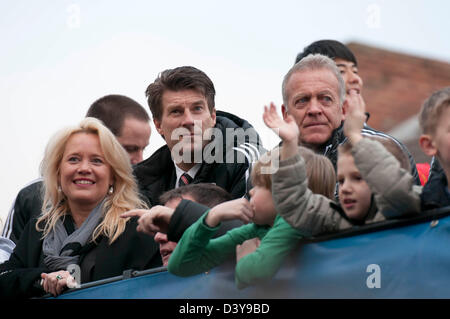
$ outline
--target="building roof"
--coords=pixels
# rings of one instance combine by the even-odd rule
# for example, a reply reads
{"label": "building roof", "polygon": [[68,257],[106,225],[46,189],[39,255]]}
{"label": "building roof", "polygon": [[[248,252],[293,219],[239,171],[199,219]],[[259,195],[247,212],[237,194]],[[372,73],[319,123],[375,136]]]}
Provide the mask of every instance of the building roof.
{"label": "building roof", "polygon": [[429,160],[418,148],[418,138],[420,133],[416,118],[424,100],[436,90],[450,85],[450,63],[402,53],[379,48],[355,42],[351,42],[347,44],[357,58],[359,73],[364,83],[362,94],[366,103],[366,108],[370,115],[368,123],[373,128],[389,133],[405,143],[415,158],[417,162],[423,162]]}
{"label": "building roof", "polygon": [[357,58],[359,73],[364,82],[363,94],[370,117],[368,124],[376,129],[387,132],[418,113],[424,100],[436,90],[450,85],[450,63],[425,58],[391,51],[354,42],[347,44]]}

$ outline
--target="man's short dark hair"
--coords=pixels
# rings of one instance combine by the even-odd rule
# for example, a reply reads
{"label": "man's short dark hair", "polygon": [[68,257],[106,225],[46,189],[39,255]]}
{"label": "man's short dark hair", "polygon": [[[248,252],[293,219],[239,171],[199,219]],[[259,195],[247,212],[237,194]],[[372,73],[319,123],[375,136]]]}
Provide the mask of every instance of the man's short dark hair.
{"label": "man's short dark hair", "polygon": [[299,62],[302,59],[310,54],[321,54],[327,56],[333,60],[337,58],[344,59],[342,60],[353,62],[357,67],[357,60],[352,52],[347,46],[340,42],[335,40],[320,40],[315,42],[314,42],[304,48],[303,52],[299,53],[296,58],[295,63]]}
{"label": "man's short dark hair", "polygon": [[162,99],[163,93],[167,90],[175,91],[188,90],[194,90],[204,95],[207,101],[210,113],[211,114],[215,106],[214,97],[215,99],[215,89],[211,80],[203,71],[191,66],[183,66],[177,68],[165,70],[166,71],[161,72],[154,82],[149,85],[145,92],[150,110],[154,119],[161,120],[163,112],[162,103]]}
{"label": "man's short dark hair", "polygon": [[168,202],[174,199],[182,199],[184,195],[188,195],[192,197],[194,201],[200,204],[204,205],[208,207],[213,207],[223,202],[227,201],[232,200],[231,194],[226,191],[222,188],[216,185],[209,183],[200,183],[196,184],[191,184],[173,189],[166,192],[160,196],[160,201],[163,206]]}
{"label": "man's short dark hair", "polygon": [[86,117],[93,117],[102,121],[106,127],[108,127],[115,136],[120,136],[124,121],[128,118],[133,118],[145,122],[150,121],[150,117],[144,107],[134,100],[126,96],[120,95],[107,95],[95,101],[90,107],[87,112]]}

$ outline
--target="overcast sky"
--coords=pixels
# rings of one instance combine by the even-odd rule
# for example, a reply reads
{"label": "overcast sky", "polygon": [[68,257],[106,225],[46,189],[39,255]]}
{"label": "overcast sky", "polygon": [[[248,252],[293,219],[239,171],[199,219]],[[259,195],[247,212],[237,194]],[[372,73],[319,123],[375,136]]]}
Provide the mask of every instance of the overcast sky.
{"label": "overcast sky", "polygon": [[[250,121],[261,134],[266,147],[271,147],[279,141],[264,125],[261,118],[263,106],[271,101],[281,105],[281,82],[284,75],[293,63],[297,53],[313,41],[328,38],[345,42],[354,41],[415,55],[450,62],[450,18],[450,2],[436,0],[418,1],[380,0],[300,1],[241,1],[230,0],[213,1],[112,1],[108,0],[64,1],[1,1],[0,6],[0,38],[3,44],[0,53],[0,91],[2,116],[1,139],[0,217],[4,220],[17,192],[26,184],[40,175],[38,170],[48,138],[58,129],[79,122],[92,102],[107,94],[122,94],[138,100],[148,111],[144,91],[162,70],[183,65],[192,65],[206,72],[214,82],[217,93],[216,108],[234,113]],[[164,143],[154,129],[146,157]]]}

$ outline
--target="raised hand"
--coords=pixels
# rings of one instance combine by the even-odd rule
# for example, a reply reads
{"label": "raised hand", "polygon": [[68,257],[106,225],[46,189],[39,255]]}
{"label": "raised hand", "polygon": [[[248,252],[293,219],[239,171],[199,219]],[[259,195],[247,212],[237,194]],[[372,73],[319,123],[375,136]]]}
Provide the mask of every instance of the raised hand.
{"label": "raised hand", "polygon": [[206,224],[210,227],[215,227],[221,222],[227,220],[240,219],[245,223],[249,223],[252,219],[254,215],[254,212],[248,200],[244,198],[241,198],[229,201],[228,201],[215,206],[210,210],[205,220]]}
{"label": "raised hand", "polygon": [[283,141],[282,147],[280,149],[280,159],[283,160],[293,156],[298,152],[298,148],[299,130],[298,126],[293,117],[289,115],[283,120],[277,113],[275,104],[271,103],[269,109],[266,105],[264,109],[263,119],[266,125],[270,128],[277,134],[278,134]]}
{"label": "raised hand", "polygon": [[346,110],[345,115],[344,127],[343,129],[345,134],[353,145],[358,142],[362,138],[361,131],[363,129],[366,118],[365,109],[365,104],[363,100],[362,101],[362,96],[353,90],[351,90],[347,96],[344,106],[345,110]]}
{"label": "raised hand", "polygon": [[265,106],[264,108],[263,119],[266,126],[270,128],[285,142],[295,141],[297,144],[299,133],[299,129],[294,119],[291,115],[288,115],[285,120],[280,117],[277,112],[275,104],[271,101],[270,107]]}
{"label": "raised hand", "polygon": [[70,282],[74,280],[68,271],[56,271],[58,272],[46,273],[41,273],[41,284],[43,288],[47,293],[51,293],[53,296],[57,296],[62,293],[62,291],[67,287],[68,279]]}
{"label": "raised hand", "polygon": [[175,210],[171,208],[164,206],[157,205],[148,210],[142,209],[137,209],[126,212],[121,215],[122,218],[135,217],[139,217],[137,231],[141,232],[146,233],[153,236],[158,232],[167,233],[170,221],[173,214]]}

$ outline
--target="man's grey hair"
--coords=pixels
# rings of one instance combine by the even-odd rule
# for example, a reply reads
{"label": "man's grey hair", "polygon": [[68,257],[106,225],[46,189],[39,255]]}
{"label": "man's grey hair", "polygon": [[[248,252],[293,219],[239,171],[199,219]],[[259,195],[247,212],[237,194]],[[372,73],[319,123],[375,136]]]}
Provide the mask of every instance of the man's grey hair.
{"label": "man's grey hair", "polygon": [[287,108],[288,106],[288,98],[287,94],[286,89],[287,84],[291,76],[295,73],[305,71],[318,70],[325,69],[330,71],[334,74],[338,81],[339,106],[342,107],[345,100],[346,94],[346,90],[344,81],[337,66],[333,60],[328,57],[324,55],[318,54],[311,54],[306,57],[302,59],[293,66],[284,77],[282,85],[282,94],[284,106]]}

